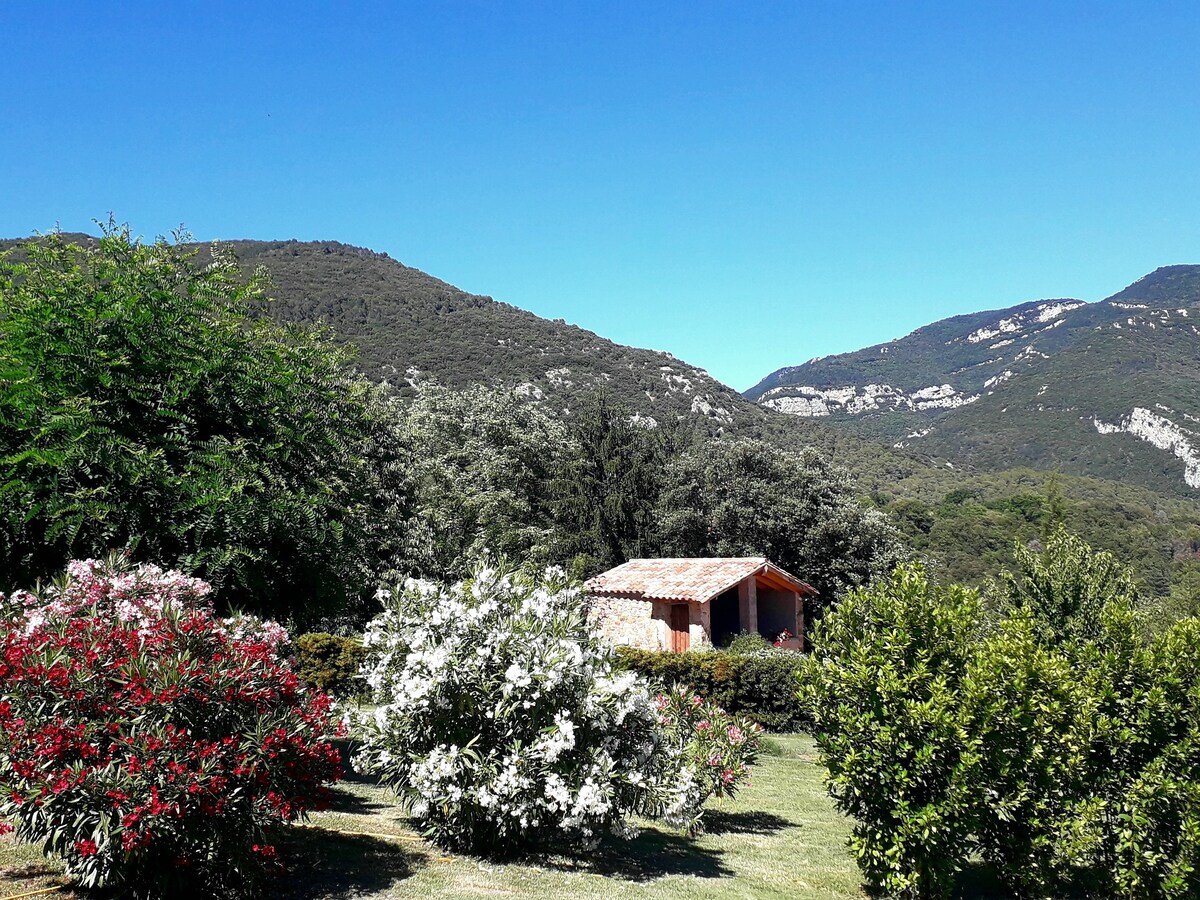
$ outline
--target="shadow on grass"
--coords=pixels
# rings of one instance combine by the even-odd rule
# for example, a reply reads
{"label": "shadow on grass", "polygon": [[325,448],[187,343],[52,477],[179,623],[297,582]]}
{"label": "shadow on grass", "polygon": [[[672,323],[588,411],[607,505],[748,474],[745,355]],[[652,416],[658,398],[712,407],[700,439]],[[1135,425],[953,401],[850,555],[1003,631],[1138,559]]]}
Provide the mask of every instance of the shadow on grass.
{"label": "shadow on grass", "polygon": [[[967,863],[956,877],[952,900],[1007,900],[1015,894],[1006,888],[993,867],[979,859]],[[1059,900],[1094,900],[1107,895],[1092,873],[1079,870],[1068,883],[1060,884],[1053,888],[1053,896]]]}
{"label": "shadow on grass", "polygon": [[342,769],[342,781],[353,784],[378,785],[379,781],[377,776],[363,774],[355,770],[352,764],[353,756],[357,749],[357,743],[347,738],[332,740],[332,745],[338,750]]}
{"label": "shadow on grass", "polygon": [[351,815],[373,815],[385,810],[396,810],[396,802],[386,802],[382,799],[365,797],[344,789],[335,787],[332,791],[329,804],[325,811]]}
{"label": "shadow on grass", "polygon": [[31,880],[39,878],[54,878],[60,876],[60,872],[46,863],[30,863],[25,865],[11,866],[0,866],[0,884],[3,884],[3,879],[22,880]]}
{"label": "shadow on grass", "polygon": [[735,873],[721,861],[722,851],[702,847],[685,835],[647,829],[632,841],[608,840],[588,856],[542,857],[530,858],[528,862],[541,868],[575,872],[583,872],[635,882],[646,882],[673,875],[679,875],[710,879],[730,877]]}
{"label": "shadow on grass", "polygon": [[798,824],[771,813],[758,811],[740,812],[730,812],[711,809],[705,811],[702,821],[703,833],[711,835],[736,834],[771,835],[788,828],[800,827]]}
{"label": "shadow on grass", "polygon": [[280,842],[280,850],[290,869],[288,875],[272,888],[271,896],[298,900],[322,898],[332,896],[354,896],[384,891],[413,875],[416,869],[428,860],[423,850],[402,843],[361,835],[349,835],[312,828],[296,829]]}

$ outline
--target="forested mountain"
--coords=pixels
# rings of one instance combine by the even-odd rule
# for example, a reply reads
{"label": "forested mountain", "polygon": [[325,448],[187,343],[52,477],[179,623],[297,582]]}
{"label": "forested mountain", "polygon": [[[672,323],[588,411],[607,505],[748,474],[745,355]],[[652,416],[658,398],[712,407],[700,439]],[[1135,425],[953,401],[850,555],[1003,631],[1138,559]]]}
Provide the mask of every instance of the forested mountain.
{"label": "forested mountain", "polygon": [[244,265],[263,265],[272,276],[273,316],[294,321],[330,323],[339,337],[357,345],[361,370],[401,386],[406,382],[430,377],[450,386],[502,381],[520,388],[523,392],[568,410],[577,395],[603,388],[637,408],[641,414],[656,418],[690,413],[715,430],[763,419],[753,405],[703,371],[666,353],[621,346],[561,320],[551,321],[485,296],[473,295],[383,255],[337,243],[260,242],[238,241],[231,244]]}
{"label": "forested mountain", "polygon": [[510,386],[555,415],[568,418],[599,390],[634,413],[643,424],[681,421],[710,436],[755,437],[790,450],[812,445],[853,475],[861,495],[891,514],[916,548],[948,576],[971,582],[994,572],[1009,559],[1013,540],[1035,541],[1052,519],[1063,519],[1095,545],[1112,549],[1134,563],[1146,587],[1163,594],[1188,568],[1200,568],[1200,504],[1184,481],[1184,461],[1141,437],[1146,412],[1184,428],[1196,428],[1195,350],[1200,344],[1200,267],[1162,269],[1101,304],[1048,300],[934,323],[899,341],[777,372],[749,393],[760,405],[668,353],[619,345],[575,326],[464,291],[381,254],[334,242],[230,241],[244,269],[264,268],[271,278],[269,314],[280,320],[326,325],[337,340],[356,345],[358,368],[408,394],[423,379],[462,389],[477,384]]}
{"label": "forested mountain", "polygon": [[800,417],[823,420],[899,448],[914,449],[962,468],[987,471],[1030,466],[1142,485],[1172,496],[1200,497],[1200,265],[1163,267],[1097,304],[1067,299],[1037,301],[1006,309],[954,317],[921,328],[906,337],[851,353],[818,359],[773,373],[746,393],[762,405]]}
{"label": "forested mountain", "polygon": [[[1200,551],[1200,505],[1179,493],[1173,457],[1130,435],[1101,435],[1088,420],[1081,441],[1111,440],[1114,457],[1101,472],[1061,464],[1062,477],[1028,467],[1034,458],[978,453],[965,460],[940,447],[903,439],[918,426],[899,426],[899,435],[872,428],[846,429],[838,417],[799,417],[754,404],[702,371],[665,353],[620,345],[562,321],[545,320],[519,308],[465,292],[380,254],[336,243],[238,242],[233,244],[244,265],[263,265],[273,277],[274,316],[302,322],[322,321],[360,349],[359,366],[405,388],[409,379],[430,378],[451,386],[500,383],[515,386],[559,413],[568,412],[600,387],[642,417],[662,422],[679,417],[714,435],[760,437],[787,448],[814,446],[852,473],[863,494],[894,515],[912,543],[948,575],[972,581],[993,573],[1009,559],[1013,539],[1037,540],[1049,516],[1060,516],[1096,546],[1112,548],[1134,563],[1148,588],[1161,594]],[[1072,345],[1058,336],[1085,328],[1093,343],[1136,356],[1130,318],[1154,323],[1150,335],[1172,324],[1196,341],[1187,325],[1200,323],[1200,309],[1189,317],[1176,312],[1173,298],[1190,289],[1195,304],[1198,270],[1184,267],[1156,273],[1116,297],[1084,326],[1072,318],[1099,308],[1076,301],[1045,301],[995,313],[981,313],[923,329],[912,337],[923,352],[908,353],[906,341],[894,342],[889,353],[858,354],[891,362],[892,369],[872,370],[867,383],[892,381],[912,392],[948,382],[954,369],[958,392],[972,395],[1025,386],[1032,376],[985,383],[1008,370],[1025,372],[1011,357],[1048,358]],[[1087,391],[1094,381],[1082,363],[1066,361],[1056,397]],[[1125,478],[1122,459],[1155,460],[1161,478]],[[996,425],[983,419],[959,439],[987,446]],[[957,354],[950,364],[935,368],[936,348]],[[867,424],[869,420],[843,415],[848,422]],[[984,398],[956,410],[973,410]],[[911,369],[923,359],[926,371]]]}
{"label": "forested mountain", "polygon": [[358,368],[403,390],[411,383],[429,379],[454,388],[478,384],[504,384],[566,416],[583,400],[601,390],[633,411],[647,424],[679,420],[711,435],[734,435],[764,438],[788,447],[815,445],[857,473],[865,485],[881,487],[932,468],[918,453],[881,447],[874,441],[761,408],[707,373],[665,352],[621,345],[561,320],[548,320],[511,305],[469,293],[382,254],[334,242],[296,242],[228,241],[246,268],[265,267],[272,281],[270,314],[280,320],[329,325],[337,338],[356,346]]}

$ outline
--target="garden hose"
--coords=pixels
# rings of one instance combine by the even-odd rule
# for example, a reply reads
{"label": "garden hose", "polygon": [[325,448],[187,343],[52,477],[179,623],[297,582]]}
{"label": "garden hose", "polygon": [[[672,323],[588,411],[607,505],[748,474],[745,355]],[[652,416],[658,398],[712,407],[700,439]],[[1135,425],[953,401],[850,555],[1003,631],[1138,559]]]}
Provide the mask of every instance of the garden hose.
{"label": "garden hose", "polygon": [[0,900],[23,900],[23,898],[29,898],[64,890],[66,886],[59,885],[51,887],[35,890],[0,898]]}

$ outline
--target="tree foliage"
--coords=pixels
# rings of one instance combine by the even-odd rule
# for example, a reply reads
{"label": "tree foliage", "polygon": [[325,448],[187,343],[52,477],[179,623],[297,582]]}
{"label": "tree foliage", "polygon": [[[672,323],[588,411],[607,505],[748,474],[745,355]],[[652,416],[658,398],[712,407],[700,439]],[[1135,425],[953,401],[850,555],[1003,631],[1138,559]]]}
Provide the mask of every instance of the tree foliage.
{"label": "tree foliage", "polygon": [[564,426],[541,407],[510,391],[477,386],[464,392],[424,382],[401,412],[401,440],[410,455],[415,494],[413,517],[407,541],[407,560],[398,566],[422,577],[453,578],[466,576],[470,561],[487,554],[543,565],[549,559],[554,538],[553,477],[573,448]]}
{"label": "tree foliage", "polygon": [[815,651],[802,670],[801,697],[814,720],[834,799],[856,819],[853,848],[871,885],[914,897],[944,897],[974,848],[990,863],[1016,896],[1066,895],[1189,898],[1200,888],[1200,619],[1185,619],[1148,638],[1127,570],[1060,528],[1052,531],[1042,554],[1018,549],[1020,568],[997,583],[999,618],[987,618],[977,593],[957,587],[937,588],[918,570],[900,568],[890,583],[852,594],[818,626],[814,635]]}
{"label": "tree foliage", "polygon": [[1050,533],[1041,553],[1019,544],[1015,549],[1015,569],[1004,572],[992,587],[992,592],[999,595],[1003,603],[1026,614],[1044,633],[1043,640],[1054,644],[1098,637],[1103,623],[1102,613],[1111,603],[1136,603],[1137,592],[1132,572],[1110,553],[1094,551],[1086,542],[1059,526]]}
{"label": "tree foliage", "polygon": [[799,453],[784,451],[757,440],[707,442],[681,455],[669,466],[659,505],[663,549],[671,556],[765,556],[818,589],[818,602],[828,605],[845,592],[890,572],[904,554],[896,529],[879,513],[858,502],[848,475],[811,450]]}
{"label": "tree foliage", "polygon": [[207,265],[178,243],[144,243],[110,221],[99,240],[84,246],[55,235],[33,241],[0,265],[0,546],[3,581],[11,585],[48,577],[73,557],[94,556],[128,546],[136,559],[154,559],[197,573],[214,584],[220,601],[283,616],[312,617],[360,598],[393,537],[383,523],[405,500],[404,476],[379,433],[377,388],[345,372],[346,357],[314,332],[278,326],[263,316],[265,283],[258,274],[246,278],[230,254],[216,246]]}
{"label": "tree foliage", "polygon": [[559,535],[558,552],[562,559],[579,559],[579,565],[586,570],[604,570],[631,559],[657,554],[657,504],[662,488],[663,471],[673,451],[676,434],[664,434],[665,428],[638,420],[628,408],[601,393],[591,396],[565,424],[573,442],[572,452],[562,458],[556,480],[556,517]]}
{"label": "tree foliage", "polygon": [[929,583],[921,566],[903,566],[890,579],[871,590],[854,590],[815,626],[812,650],[801,671],[801,701],[813,721],[821,758],[828,769],[828,788],[837,806],[855,820],[850,846],[869,885],[890,895],[933,897],[946,896],[969,847],[976,786],[962,776],[973,763],[959,711],[959,686],[969,665],[970,651],[978,637],[982,605],[976,592],[954,586],[943,589]]}

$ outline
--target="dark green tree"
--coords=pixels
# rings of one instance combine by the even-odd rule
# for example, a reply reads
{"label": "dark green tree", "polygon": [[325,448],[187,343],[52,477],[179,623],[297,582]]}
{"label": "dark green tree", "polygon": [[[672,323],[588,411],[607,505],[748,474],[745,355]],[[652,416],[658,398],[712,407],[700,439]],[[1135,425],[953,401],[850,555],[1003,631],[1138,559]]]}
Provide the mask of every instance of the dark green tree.
{"label": "dark green tree", "polygon": [[556,478],[557,540],[559,556],[565,561],[574,559],[582,574],[590,574],[658,551],[655,517],[665,466],[682,438],[673,428],[639,419],[625,405],[614,402],[602,392],[593,396],[565,423],[575,451],[563,459]]}
{"label": "dark green tree", "polygon": [[29,242],[0,264],[0,565],[5,586],[27,585],[62,569],[66,560],[127,548],[135,558],[181,568],[213,582],[219,602],[303,623],[368,595],[376,570],[394,542],[394,522],[406,499],[405,468],[387,436],[386,402],[370,384],[347,373],[345,356],[317,333],[273,324],[265,316],[265,284],[258,274],[246,277],[230,254],[216,245],[201,259],[198,253],[163,239],[145,244],[110,220],[99,239],[80,246],[56,234]]}
{"label": "dark green tree", "polygon": [[1050,474],[1045,484],[1045,495],[1044,510],[1042,516],[1042,542],[1047,542],[1058,527],[1064,526],[1067,520],[1068,506],[1067,500],[1062,490],[1058,474],[1055,472]]}
{"label": "dark green tree", "polygon": [[827,607],[847,590],[889,573],[905,555],[898,532],[881,513],[858,502],[849,477],[814,451],[788,452],[755,440],[710,441],[678,457],[668,469],[657,509],[663,550],[674,556],[720,556],[763,555],[813,585],[819,591],[817,602]]}

